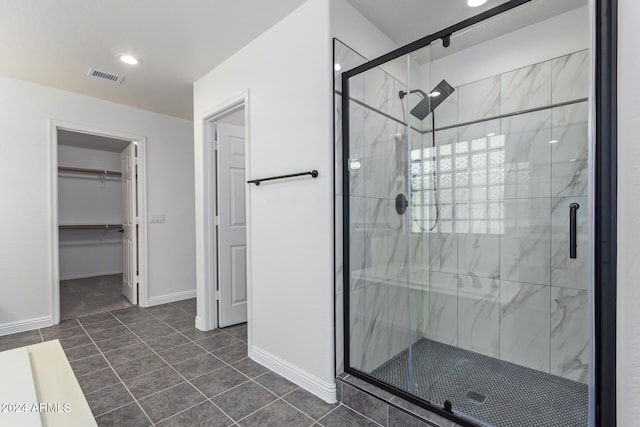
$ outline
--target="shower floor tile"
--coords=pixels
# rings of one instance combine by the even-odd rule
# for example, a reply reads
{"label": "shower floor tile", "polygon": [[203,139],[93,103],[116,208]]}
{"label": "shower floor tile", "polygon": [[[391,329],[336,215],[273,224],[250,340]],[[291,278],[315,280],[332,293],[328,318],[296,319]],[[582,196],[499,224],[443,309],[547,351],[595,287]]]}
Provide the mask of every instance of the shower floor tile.
{"label": "shower floor tile", "polygon": [[588,386],[583,384],[462,349],[423,338],[412,346],[412,390],[408,386],[408,351],[405,351],[373,371],[371,375],[404,390],[407,390],[441,408],[446,400],[452,401],[454,411],[463,413],[499,427],[528,427],[532,426],[549,427],[583,427],[588,425]]}

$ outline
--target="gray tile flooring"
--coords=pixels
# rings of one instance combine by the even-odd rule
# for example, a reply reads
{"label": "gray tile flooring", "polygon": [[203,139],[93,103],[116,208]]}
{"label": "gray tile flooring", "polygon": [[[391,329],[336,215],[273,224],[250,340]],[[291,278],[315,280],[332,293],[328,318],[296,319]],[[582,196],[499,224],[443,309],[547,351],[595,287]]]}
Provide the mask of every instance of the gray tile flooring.
{"label": "gray tile flooring", "polygon": [[147,308],[133,307],[64,321],[53,327],[0,337],[0,351],[59,338],[99,426],[253,426],[296,427],[315,426],[336,427],[381,425],[340,404],[328,404],[280,376],[247,358],[246,324],[205,332],[194,329],[195,299]]}

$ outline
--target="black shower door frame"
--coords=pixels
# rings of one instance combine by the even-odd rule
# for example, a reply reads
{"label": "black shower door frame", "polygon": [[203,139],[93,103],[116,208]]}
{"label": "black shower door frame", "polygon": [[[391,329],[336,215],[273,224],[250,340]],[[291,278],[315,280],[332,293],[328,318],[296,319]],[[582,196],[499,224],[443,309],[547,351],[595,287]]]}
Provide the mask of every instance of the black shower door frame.
{"label": "black shower door frame", "polygon": [[[617,0],[593,0],[595,8],[595,49],[592,56],[595,60],[594,135],[595,142],[594,159],[594,275],[594,382],[590,392],[595,403],[594,426],[603,427],[616,425],[616,403],[615,399],[616,381],[616,306],[617,184]],[[343,264],[344,350],[345,372],[466,427],[478,427],[473,422],[376,378],[350,366],[350,306],[349,302],[350,284],[350,234],[349,135],[349,78],[429,45],[434,41],[525,4],[534,0],[511,0],[499,6],[397,49],[343,73],[342,78],[342,146],[343,198]]]}

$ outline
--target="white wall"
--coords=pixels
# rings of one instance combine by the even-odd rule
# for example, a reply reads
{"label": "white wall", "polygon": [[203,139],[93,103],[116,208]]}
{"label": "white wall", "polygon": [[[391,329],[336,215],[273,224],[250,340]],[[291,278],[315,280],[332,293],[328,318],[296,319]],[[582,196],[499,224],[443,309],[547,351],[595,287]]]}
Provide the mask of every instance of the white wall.
{"label": "white wall", "polygon": [[44,326],[50,322],[51,311],[52,261],[51,187],[49,119],[53,119],[102,129],[134,134],[147,137],[148,212],[165,212],[167,221],[163,224],[149,224],[149,292],[151,299],[170,294],[189,292],[195,288],[193,205],[193,158],[191,152],[192,122],[0,76],[0,91],[3,101],[0,105],[0,193],[3,197],[0,212],[0,233],[3,242],[0,248],[0,335],[17,331],[21,328]]}
{"label": "white wall", "polygon": [[[103,176],[62,171],[58,173],[58,224],[122,224],[122,183],[119,176]],[[122,237],[116,228],[109,230],[61,230],[59,234],[59,280],[123,273]],[[58,145],[58,165],[70,167],[120,171],[121,167],[120,153],[60,145]]]}
{"label": "white wall", "polygon": [[[423,68],[423,75],[428,76],[434,85],[444,79],[456,87],[486,78],[589,48],[591,42],[589,8],[585,6],[520,29],[426,64]],[[437,50],[441,52],[443,48],[438,45]],[[510,19],[507,16],[499,19]]]}
{"label": "white wall", "polygon": [[345,0],[331,0],[331,37],[337,38],[342,42],[350,47],[361,55],[371,60],[400,47],[385,34],[361,14],[350,4]]}
{"label": "white wall", "polygon": [[623,427],[637,426],[640,418],[640,340],[640,311],[638,307],[640,300],[640,265],[637,261],[640,257],[640,176],[640,146],[638,142],[638,123],[640,123],[640,82],[638,78],[640,71],[640,45],[638,37],[637,24],[640,19],[640,3],[636,0],[619,0],[618,67],[618,133],[618,277],[617,290],[618,294],[617,323],[617,375],[618,426]]}
{"label": "white wall", "polygon": [[[194,84],[197,260],[198,296],[204,293],[205,268],[203,231],[204,227],[203,120],[211,109],[248,89],[250,98],[248,109],[249,148],[247,153],[249,178],[257,178],[315,169],[321,173],[317,179],[303,178],[248,187],[250,209],[247,214],[248,234],[248,267],[252,280],[249,284],[249,355],[328,401],[335,400],[333,333],[333,278],[332,145],[331,42],[329,28],[329,0],[310,0]],[[205,302],[199,297],[198,317],[204,316]]]}

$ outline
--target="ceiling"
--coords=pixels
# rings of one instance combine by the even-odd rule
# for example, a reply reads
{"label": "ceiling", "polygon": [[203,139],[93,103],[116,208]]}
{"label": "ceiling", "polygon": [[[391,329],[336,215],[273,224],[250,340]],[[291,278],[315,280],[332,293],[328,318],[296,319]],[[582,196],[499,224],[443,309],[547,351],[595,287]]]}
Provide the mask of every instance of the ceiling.
{"label": "ceiling", "polygon": [[[0,16],[0,74],[189,120],[193,118],[192,84],[307,0],[108,0],[3,0]],[[463,0],[347,0],[400,46],[432,33],[502,3],[507,0],[490,0],[480,8],[469,8]],[[544,11],[553,15],[586,4],[586,0],[538,0],[545,4]],[[86,76],[90,68],[124,76],[124,80],[118,84]],[[120,62],[116,55],[124,53],[133,54],[142,63],[134,67]],[[483,37],[505,30],[492,25]],[[474,34],[469,43],[478,42],[480,34]],[[508,19],[501,21],[519,25],[523,23]]]}
{"label": "ceiling", "polygon": [[[346,0],[398,45],[402,46],[451,26],[459,22],[507,2],[509,0],[489,0],[483,6],[472,8],[467,6],[466,0]],[[493,31],[489,31],[482,37],[478,37],[475,33],[473,39],[478,43],[485,40],[568,11],[587,4],[589,0],[536,0],[525,6],[529,9],[526,14],[519,14],[519,19],[506,19],[497,21],[491,25]]]}
{"label": "ceiling", "polygon": [[[212,69],[302,4],[306,0],[133,0],[2,0],[0,19],[0,74],[186,119],[192,119],[192,83]],[[89,67],[124,76],[124,81],[120,84],[87,77]],[[135,67],[120,62],[116,55],[128,52],[143,62]]]}

